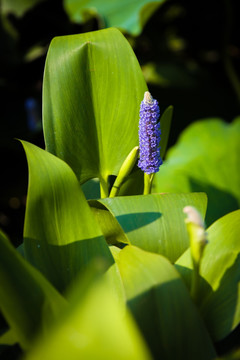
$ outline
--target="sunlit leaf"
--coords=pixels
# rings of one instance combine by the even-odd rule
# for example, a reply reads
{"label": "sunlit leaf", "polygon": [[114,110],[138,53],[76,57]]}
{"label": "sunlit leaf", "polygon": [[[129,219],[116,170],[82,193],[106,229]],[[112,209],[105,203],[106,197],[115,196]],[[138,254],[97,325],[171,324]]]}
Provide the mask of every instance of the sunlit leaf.
{"label": "sunlit leaf", "polygon": [[239,208],[240,200],[240,159],[239,155],[240,151],[240,118],[236,118],[232,124],[226,123],[218,119],[208,119],[196,122],[188,127],[182,134],[176,145],[167,152],[166,160],[154,178],[153,191],[158,192],[181,192],[202,191],[207,193],[208,199],[208,208],[206,217],[206,221],[208,225],[229,212]]}
{"label": "sunlit leaf", "polygon": [[[51,322],[58,317],[60,312],[66,307],[66,301],[46,279],[33,267],[22,258],[1,232],[0,234],[0,306],[2,314],[11,328],[11,332],[5,335],[5,341],[16,340],[25,349],[30,347],[32,340],[37,333],[46,330]],[[4,341],[4,337],[0,341]]]}
{"label": "sunlit leaf", "polygon": [[[132,318],[125,308],[117,301],[110,284],[106,278],[102,278],[97,281],[86,283],[88,287],[83,295],[80,283],[80,290],[76,283],[69,297],[69,300],[71,305],[59,320],[56,325],[48,335],[40,339],[26,358],[26,360],[50,359],[67,360],[65,359],[75,360],[79,359],[90,360],[94,359],[103,360],[111,359],[122,360],[150,360],[151,356]],[[79,302],[79,291],[81,294]]]}
{"label": "sunlit leaf", "polygon": [[140,67],[133,51],[124,36],[116,29],[107,29],[78,35],[58,37],[53,40],[50,46],[45,67],[43,98],[43,105],[44,133],[47,150],[62,159],[70,165],[82,183],[91,178],[99,178],[107,194],[107,181],[109,175],[117,175],[122,163],[134,146],[138,145],[138,131],[139,109],[144,93],[147,89]]}
{"label": "sunlit leaf", "polygon": [[75,175],[69,166],[61,160],[46,151],[26,142],[23,143],[27,156],[29,168],[29,183],[24,231],[24,245],[26,257],[29,261],[43,272],[46,276],[58,289],[62,290],[67,286],[80,270],[84,269],[91,260],[97,257],[105,259],[107,263],[111,264],[113,260],[106,242],[98,225],[95,221]]}
{"label": "sunlit leaf", "polygon": [[99,17],[100,24],[104,27],[117,27],[134,35],[139,35],[144,25],[161,4],[165,2],[164,0],[140,0],[136,1],[132,0],[113,0],[109,1],[105,0],[89,0],[85,1],[77,0],[65,0],[64,3],[65,8],[71,20],[78,23],[82,23],[93,17]]}
{"label": "sunlit leaf", "polygon": [[[190,194],[156,194],[136,196],[129,196],[103,199],[98,201],[107,208],[116,219],[121,226],[130,244],[135,245],[145,250],[161,254],[165,256],[173,262],[189,247],[189,241],[184,220],[183,208],[188,205],[195,206],[204,218],[206,210],[207,202],[206,195],[199,193],[194,193]],[[90,201],[90,205],[97,208],[96,201]],[[99,216],[99,226],[107,227],[105,223],[101,224],[101,219]],[[117,235],[119,232],[117,226],[115,229],[111,228]],[[119,235],[118,241],[126,243],[125,239],[121,240],[121,236]]]}
{"label": "sunlit leaf", "polygon": [[187,290],[178,273],[167,259],[159,255],[150,253],[133,246],[127,246],[116,255],[115,259],[121,275],[126,294],[128,305],[134,316],[153,354],[155,359],[182,359],[186,360],[199,359],[205,360],[214,358],[215,352],[209,336],[201,318],[194,305]]}

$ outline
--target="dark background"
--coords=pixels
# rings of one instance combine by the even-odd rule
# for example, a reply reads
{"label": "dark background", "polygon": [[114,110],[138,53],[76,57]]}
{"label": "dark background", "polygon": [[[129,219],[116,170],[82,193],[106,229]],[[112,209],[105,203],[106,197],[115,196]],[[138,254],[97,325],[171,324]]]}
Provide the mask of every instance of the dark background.
{"label": "dark background", "polygon": [[[167,0],[150,19],[139,36],[135,37],[125,34],[132,46],[142,67],[151,92],[158,100],[163,111],[168,105],[174,105],[174,117],[169,142],[169,147],[174,144],[182,130],[189,124],[200,118],[219,117],[230,123],[240,112],[240,91],[237,78],[240,68],[240,42],[238,21],[240,6],[240,1],[220,0],[185,1]],[[41,98],[43,73],[46,54],[51,39],[56,36],[86,32],[98,29],[98,20],[92,19],[83,25],[71,24],[60,0],[46,0],[27,11],[21,18],[13,14],[1,15],[0,34],[0,112],[1,129],[0,134],[1,164],[0,227],[7,234],[15,245],[21,244],[22,240],[28,173],[25,155],[20,143],[16,139],[28,140],[39,146],[44,147],[41,125]],[[29,113],[26,109],[26,99],[34,99],[37,105],[34,109],[34,127],[29,122]],[[13,27],[15,35],[6,30],[6,21]],[[155,75],[150,72],[149,62],[155,70]],[[38,53],[29,52],[36,46]]]}

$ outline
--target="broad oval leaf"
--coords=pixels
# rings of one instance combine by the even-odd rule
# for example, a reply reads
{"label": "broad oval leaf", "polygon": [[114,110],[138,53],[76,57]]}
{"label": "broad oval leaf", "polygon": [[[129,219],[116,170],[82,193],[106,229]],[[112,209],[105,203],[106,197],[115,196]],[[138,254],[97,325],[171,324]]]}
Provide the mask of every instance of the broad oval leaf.
{"label": "broad oval leaf", "polygon": [[[207,326],[210,334],[215,341],[221,340],[231,332],[240,322],[240,244],[239,240],[240,228],[240,209],[227,215],[218,220],[207,229],[207,233],[209,242],[205,249],[200,270],[201,280],[199,289],[198,304],[199,308]],[[190,286],[191,280],[192,260],[188,249],[176,262],[176,266],[188,286]]]}
{"label": "broad oval leaf", "polygon": [[[193,193],[189,194],[155,194],[136,196],[127,196],[97,200],[108,209],[117,220],[124,232],[127,239],[130,244],[135,245],[145,250],[161,254],[165,256],[173,262],[189,247],[189,241],[184,220],[183,208],[188,205],[196,207],[204,219],[207,203],[207,199],[205,194],[201,193]],[[90,205],[94,207],[98,207],[95,201],[90,201]],[[126,243],[127,241],[118,236],[119,241]],[[116,235],[119,235],[118,228],[115,228]],[[100,216],[99,218],[99,225],[102,226]]]}
{"label": "broad oval leaf", "polygon": [[128,305],[134,316],[153,354],[155,359],[163,359],[206,360],[215,358],[215,352],[207,331],[200,316],[191,300],[190,296],[178,273],[167,259],[160,255],[147,252],[133,246],[127,246],[117,254],[115,259],[121,275],[126,294]]}
{"label": "broad oval leaf", "polygon": [[147,88],[142,72],[134,53],[124,36],[116,29],[107,29],[88,33],[54,38],[50,46],[47,57],[44,76],[43,95],[43,118],[44,134],[47,150],[67,162],[76,174],[81,184],[91,178],[99,178],[107,194],[107,181],[109,175],[117,175],[122,163],[134,146],[138,145],[138,131],[139,109],[144,93]]}
{"label": "broad oval leaf", "polygon": [[24,230],[24,245],[26,257],[29,261],[42,271],[46,276],[58,289],[63,290],[71,281],[79,271],[86,267],[89,262],[96,258],[100,257],[106,260],[109,264],[113,263],[113,259],[101,231],[92,214],[75,175],[71,169],[66,163],[44,150],[24,141],[23,145],[26,152],[29,168],[29,183],[26,212]]}

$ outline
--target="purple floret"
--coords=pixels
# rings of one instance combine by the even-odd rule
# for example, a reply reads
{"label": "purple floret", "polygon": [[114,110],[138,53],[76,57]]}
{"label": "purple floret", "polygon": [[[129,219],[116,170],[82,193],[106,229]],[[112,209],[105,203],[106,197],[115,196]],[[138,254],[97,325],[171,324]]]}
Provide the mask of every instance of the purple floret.
{"label": "purple floret", "polygon": [[159,171],[159,168],[162,163],[162,160],[160,156],[160,149],[159,145],[161,132],[160,127],[160,123],[156,121],[158,121],[160,114],[160,112],[157,100],[154,100],[149,92],[145,92],[144,99],[141,103],[140,110],[139,133],[139,138],[140,158],[138,162],[138,167],[147,174],[155,173]]}

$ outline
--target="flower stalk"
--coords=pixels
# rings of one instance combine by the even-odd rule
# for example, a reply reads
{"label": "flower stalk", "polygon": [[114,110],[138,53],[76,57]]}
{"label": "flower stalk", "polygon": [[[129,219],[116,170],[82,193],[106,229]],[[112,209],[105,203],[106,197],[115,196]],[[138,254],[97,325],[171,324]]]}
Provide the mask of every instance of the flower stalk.
{"label": "flower stalk", "polygon": [[186,206],[183,210],[184,213],[187,214],[185,221],[190,242],[190,247],[193,269],[190,293],[194,301],[197,302],[199,293],[200,271],[200,267],[205,247],[208,242],[206,236],[205,228],[203,220],[199,213],[194,207],[190,206]]}

